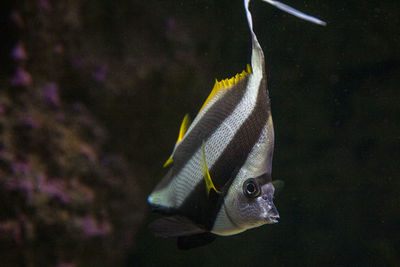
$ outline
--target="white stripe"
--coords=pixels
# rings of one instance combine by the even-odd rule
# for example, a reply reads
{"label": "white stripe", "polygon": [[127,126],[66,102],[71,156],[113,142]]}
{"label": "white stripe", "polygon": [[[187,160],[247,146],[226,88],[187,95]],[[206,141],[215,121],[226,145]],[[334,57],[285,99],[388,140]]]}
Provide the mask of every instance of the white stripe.
{"label": "white stripe", "polygon": [[219,90],[215,96],[209,100],[209,101],[199,112],[189,127],[184,137],[181,141],[181,144],[183,141],[195,127],[198,123],[203,117],[210,108],[221,98],[229,91],[232,89],[228,89],[226,90]]}

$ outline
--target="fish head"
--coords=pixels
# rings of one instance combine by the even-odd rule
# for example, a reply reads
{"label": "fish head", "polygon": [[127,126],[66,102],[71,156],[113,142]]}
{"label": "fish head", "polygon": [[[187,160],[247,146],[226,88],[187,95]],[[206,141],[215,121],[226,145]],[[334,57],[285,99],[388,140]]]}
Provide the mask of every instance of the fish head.
{"label": "fish head", "polygon": [[233,233],[243,231],[266,224],[278,223],[279,214],[273,202],[275,190],[271,177],[274,135],[272,118],[270,115],[258,141],[249,155],[244,165],[240,168],[224,198],[224,210],[231,223],[227,225],[234,225],[235,229],[226,232]]}
{"label": "fish head", "polygon": [[273,201],[275,189],[269,174],[264,174],[257,177],[242,177],[235,180],[230,189],[224,201],[224,208],[228,216],[227,216],[236,227],[242,231],[260,226],[264,224],[270,224],[277,223],[279,218],[279,214],[275,206]]}

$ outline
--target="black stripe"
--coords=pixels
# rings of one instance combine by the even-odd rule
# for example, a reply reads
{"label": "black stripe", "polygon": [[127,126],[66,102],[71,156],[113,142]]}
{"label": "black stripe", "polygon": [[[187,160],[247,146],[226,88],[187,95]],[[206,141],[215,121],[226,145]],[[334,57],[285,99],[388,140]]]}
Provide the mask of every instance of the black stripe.
{"label": "black stripe", "polygon": [[250,115],[236,133],[234,137],[210,170],[210,174],[217,189],[222,190],[222,195],[212,194],[207,199],[206,190],[206,186],[204,180],[197,185],[179,208],[181,214],[186,216],[195,222],[203,226],[208,230],[211,230],[217,215],[223,202],[223,199],[228,191],[231,184],[248,157],[252,149],[261,136],[261,132],[267,121],[270,114],[270,105],[266,90],[266,80],[262,79],[258,93],[255,107]]}
{"label": "black stripe", "polygon": [[201,146],[203,141],[208,139],[216,130],[226,118],[230,116],[230,115],[240,102],[244,95],[248,84],[248,76],[236,83],[232,88],[228,90],[224,96],[219,99],[211,106],[188,134],[183,141],[178,147],[174,154],[174,160],[171,172],[168,173],[157,186],[155,190],[159,190],[168,185],[170,181],[176,177],[193,155]]}

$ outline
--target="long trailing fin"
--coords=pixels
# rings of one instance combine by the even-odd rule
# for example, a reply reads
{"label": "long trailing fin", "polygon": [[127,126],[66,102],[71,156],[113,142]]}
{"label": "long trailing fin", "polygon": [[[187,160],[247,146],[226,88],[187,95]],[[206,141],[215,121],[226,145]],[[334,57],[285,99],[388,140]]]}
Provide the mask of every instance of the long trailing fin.
{"label": "long trailing fin", "polygon": [[[249,28],[251,33],[252,41],[252,48],[251,65],[254,73],[262,72],[264,67],[264,57],[263,52],[255,34],[253,30],[253,26],[252,17],[251,13],[249,9],[249,4],[250,0],[244,0],[244,4]],[[270,4],[288,13],[307,21],[320,25],[325,26],[327,23],[314,17],[308,15],[289,6],[278,1],[270,0],[262,0],[262,1]]]}
{"label": "long trailing fin", "polygon": [[216,193],[220,193],[216,188],[213,183],[207,166],[205,152],[204,146],[204,142],[203,140],[202,147],[202,167],[203,175],[205,180],[207,192],[207,195],[208,197],[212,188]]}
{"label": "long trailing fin", "polygon": [[216,80],[213,88],[210,94],[204,103],[199,112],[208,104],[210,100],[214,98],[217,94],[223,90],[229,89],[230,88],[241,80],[243,79],[252,73],[252,70],[250,65],[246,65],[246,69],[241,72],[230,78],[227,78],[220,81]]}
{"label": "long trailing fin", "polygon": [[281,10],[286,12],[299,18],[319,25],[326,26],[326,22],[321,20],[317,18],[306,14],[287,5],[281,2],[272,0],[262,0],[262,1],[270,4]]}
{"label": "long trailing fin", "polygon": [[172,164],[173,162],[173,156],[176,149],[176,148],[182,140],[184,137],[189,127],[191,122],[189,114],[185,114],[184,118],[181,124],[178,136],[178,138],[174,147],[173,151],[171,155],[166,162],[165,162],[163,166],[164,168]]}

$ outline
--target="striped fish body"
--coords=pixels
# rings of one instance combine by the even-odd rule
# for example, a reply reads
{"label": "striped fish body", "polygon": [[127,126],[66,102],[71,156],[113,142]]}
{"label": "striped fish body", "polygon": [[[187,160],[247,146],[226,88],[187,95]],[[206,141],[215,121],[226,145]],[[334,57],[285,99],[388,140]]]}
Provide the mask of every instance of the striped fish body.
{"label": "striped fish body", "polygon": [[[256,173],[252,174],[254,178],[270,171],[273,145],[273,129],[269,101],[267,94],[265,77],[263,69],[260,73],[252,73],[235,84],[214,96],[200,112],[188,130],[180,144],[176,147],[173,158],[173,165],[166,176],[149,197],[149,204],[167,213],[186,216],[209,231],[211,231],[216,217],[223,204],[224,200],[229,188],[248,159],[251,152],[255,153],[261,149],[257,158],[248,161],[246,165],[259,166]],[[202,170],[202,144],[204,144],[207,165],[215,187],[224,193],[207,195],[205,182]]]}
{"label": "striped fish body", "polygon": [[183,248],[198,246],[211,241],[214,235],[232,235],[268,223],[276,223],[279,216],[273,202],[274,188],[271,181],[271,171],[274,140],[274,133],[267,87],[263,53],[252,27],[252,18],[249,9],[249,0],[244,0],[246,14],[252,41],[251,67],[232,78],[216,82],[210,95],[188,129],[186,117],[182,125],[179,137],[167,165],[171,165],[167,174],[148,197],[148,201],[152,208],[166,216],[153,222],[151,228],[156,235],[167,237],[176,236]]}

